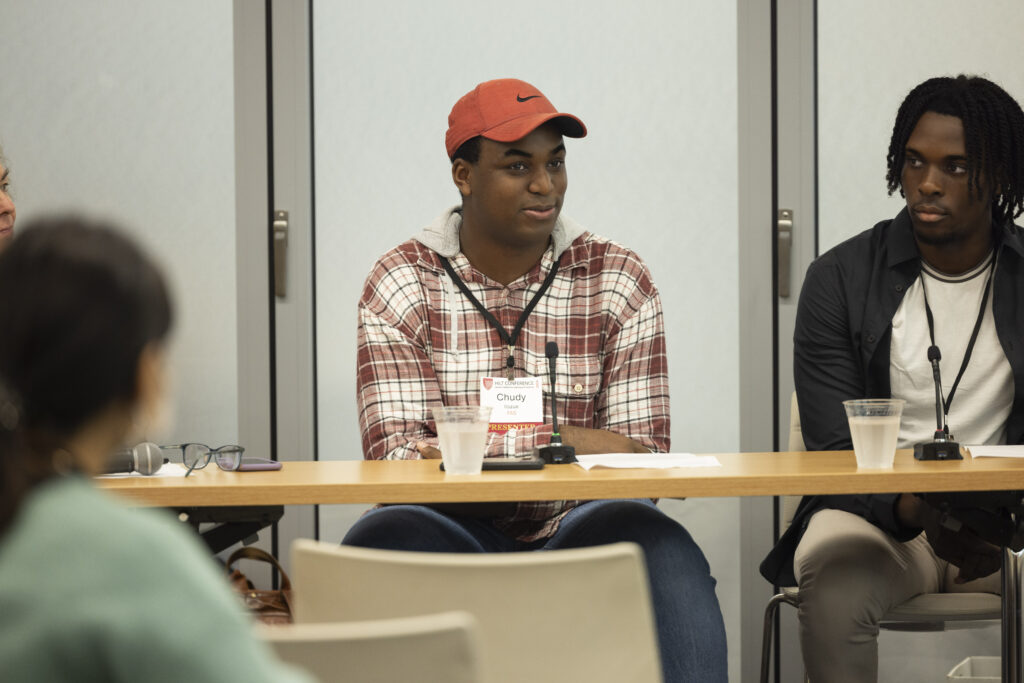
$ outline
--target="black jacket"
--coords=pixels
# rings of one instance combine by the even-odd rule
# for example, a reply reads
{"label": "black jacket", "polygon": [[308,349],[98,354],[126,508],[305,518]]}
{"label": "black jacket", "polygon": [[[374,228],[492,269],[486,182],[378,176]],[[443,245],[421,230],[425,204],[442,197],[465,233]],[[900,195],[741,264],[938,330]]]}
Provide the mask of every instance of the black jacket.
{"label": "black jacket", "polygon": [[[804,439],[807,450],[846,450],[853,449],[842,401],[853,398],[890,398],[890,358],[891,322],[907,289],[920,274],[921,263],[906,208],[892,220],[884,221],[827,252],[810,265],[800,296],[794,334],[794,375]],[[998,259],[993,284],[993,313],[997,335],[1013,372],[1015,390],[1012,409],[1007,422],[1007,443],[1024,442],[1024,242],[1019,228],[1009,223],[996,234]],[[777,585],[794,585],[793,556],[811,515],[822,508],[838,509],[857,514],[904,542],[916,536],[921,530],[903,527],[895,516],[895,504],[900,494],[804,496],[790,527],[760,566],[761,574]]]}

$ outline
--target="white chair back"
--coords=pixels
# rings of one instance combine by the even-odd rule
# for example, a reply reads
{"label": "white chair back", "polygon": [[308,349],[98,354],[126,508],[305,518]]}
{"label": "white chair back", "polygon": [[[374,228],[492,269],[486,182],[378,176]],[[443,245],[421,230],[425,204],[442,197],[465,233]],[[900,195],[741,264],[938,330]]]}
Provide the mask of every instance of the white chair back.
{"label": "white chair back", "polygon": [[481,683],[478,624],[470,613],[456,611],[430,615],[370,621],[259,626],[256,634],[271,644],[281,659],[304,669],[323,683],[390,683],[400,681],[415,681],[419,683]]}
{"label": "white chair back", "polygon": [[569,680],[599,683],[662,681],[647,577],[641,549],[630,542],[590,548],[538,552],[473,554],[425,553],[366,549],[299,540],[293,546],[294,614],[299,623],[407,616],[454,609],[471,612],[480,624],[484,678],[490,683]]}

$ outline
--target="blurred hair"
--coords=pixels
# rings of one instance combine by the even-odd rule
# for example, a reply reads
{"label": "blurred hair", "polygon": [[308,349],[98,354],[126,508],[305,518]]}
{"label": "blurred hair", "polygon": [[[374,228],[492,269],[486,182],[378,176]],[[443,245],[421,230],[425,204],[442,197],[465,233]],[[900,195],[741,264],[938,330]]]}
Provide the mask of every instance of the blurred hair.
{"label": "blurred hair", "polygon": [[999,226],[1020,215],[1024,209],[1024,114],[1015,99],[993,82],[981,77],[961,75],[954,77],[932,78],[918,85],[906,96],[899,109],[893,130],[887,157],[887,184],[890,195],[900,187],[907,142],[922,115],[931,112],[960,118],[964,129],[965,151],[968,162],[968,186],[971,197],[981,197],[983,191],[991,195],[994,223]]}
{"label": "blurred hair", "polygon": [[26,493],[38,482],[53,475],[53,453],[91,419],[118,402],[130,407],[136,398],[138,362],[146,345],[163,340],[171,327],[172,313],[166,286],[157,268],[129,239],[109,225],[66,215],[29,223],[0,255],[0,440],[0,531],[10,522]]}

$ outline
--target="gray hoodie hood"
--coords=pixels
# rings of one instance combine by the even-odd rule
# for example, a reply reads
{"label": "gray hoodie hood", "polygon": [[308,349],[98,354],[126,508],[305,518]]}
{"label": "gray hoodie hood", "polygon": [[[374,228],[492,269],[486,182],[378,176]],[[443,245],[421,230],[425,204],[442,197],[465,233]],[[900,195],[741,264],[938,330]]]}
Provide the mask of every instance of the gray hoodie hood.
{"label": "gray hoodie hood", "polygon": [[[444,212],[420,233],[413,238],[445,258],[454,258],[460,251],[459,231],[462,220],[460,206],[454,206]],[[555,258],[563,253],[573,241],[585,232],[585,228],[562,213],[556,221],[552,234],[552,241]]]}
{"label": "gray hoodie hood", "polygon": [[[451,259],[457,256],[460,251],[459,231],[462,220],[460,206],[454,206],[441,214],[414,239],[441,256]],[[445,296],[450,317],[449,328],[450,339],[448,350],[458,357],[460,352],[459,343],[458,307],[454,303],[459,295],[456,289],[456,283],[442,270],[439,274]],[[584,228],[561,213],[555,224],[552,234],[552,241],[555,259],[561,255],[575,239],[585,232]]]}

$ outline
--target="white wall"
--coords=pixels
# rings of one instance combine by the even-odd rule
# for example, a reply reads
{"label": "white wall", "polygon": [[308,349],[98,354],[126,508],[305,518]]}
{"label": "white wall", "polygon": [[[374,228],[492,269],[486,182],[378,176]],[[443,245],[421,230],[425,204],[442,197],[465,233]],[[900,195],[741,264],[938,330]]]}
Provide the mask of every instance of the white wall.
{"label": "white wall", "polygon": [[818,4],[819,200],[819,253],[887,218],[893,218],[905,204],[898,192],[888,198],[886,186],[886,156],[897,109],[912,87],[934,76],[980,75],[996,82],[1019,101],[1024,103],[1024,70],[1020,67],[1024,52],[1020,29],[1024,28],[1024,4],[1018,0],[987,0],[981,3],[967,3],[956,0],[832,0]]}
{"label": "white wall", "polygon": [[[981,3],[967,3],[956,0],[832,0],[818,3],[819,89],[819,246],[821,252],[885,219],[891,218],[905,205],[898,193],[891,198],[886,195],[886,155],[896,113],[904,97],[915,86],[928,78],[962,73],[985,76],[999,84],[1019,101],[1024,103],[1024,71],[1020,67],[1023,51],[1020,28],[1024,26],[1024,4],[1017,0],[987,0]],[[879,642],[881,680],[898,680],[910,683],[941,681],[949,670],[967,655],[999,655],[999,630],[995,625],[984,629],[933,634],[882,633]]]}
{"label": "white wall", "polygon": [[171,3],[141,3],[131,0],[19,2],[0,1],[0,46],[0,141],[10,165],[19,226],[46,212],[67,210],[116,219],[132,232],[166,270],[175,300],[177,317],[172,343],[176,428],[158,438],[204,442],[213,445],[236,442],[237,434],[233,64],[231,3],[190,0]]}
{"label": "white wall", "polygon": [[[361,458],[355,399],[356,303],[366,274],[377,256],[411,236],[457,199],[442,141],[451,104],[482,80],[516,76],[537,85],[560,109],[579,115],[589,128],[588,138],[567,141],[570,185],[564,211],[595,232],[633,248],[647,261],[663,296],[670,367],[674,450],[705,452],[738,451],[738,384],[736,3],[707,0],[684,3],[643,0],[631,3],[587,1],[498,3],[461,0],[410,2],[314,3],[314,41],[319,414],[321,458]],[[713,564],[730,638],[732,672],[738,672],[738,501],[707,499],[662,504],[694,534]],[[321,538],[339,541],[357,509],[323,507]]]}

